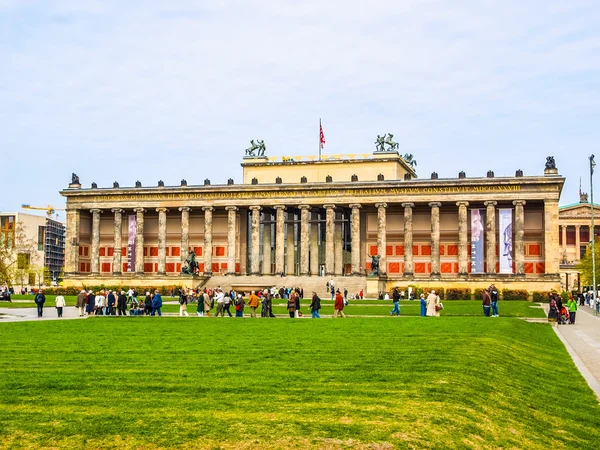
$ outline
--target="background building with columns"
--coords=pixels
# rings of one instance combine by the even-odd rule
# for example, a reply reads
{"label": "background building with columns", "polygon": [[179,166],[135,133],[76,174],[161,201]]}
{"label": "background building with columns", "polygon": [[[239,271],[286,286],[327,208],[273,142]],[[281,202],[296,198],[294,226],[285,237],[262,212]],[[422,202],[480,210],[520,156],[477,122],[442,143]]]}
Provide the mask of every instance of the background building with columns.
{"label": "background building with columns", "polygon": [[[435,172],[427,179],[418,179],[414,170],[397,152],[384,151],[371,154],[317,157],[245,157],[242,163],[244,184],[236,185],[231,178],[226,185],[212,185],[208,179],[196,186],[181,180],[180,186],[165,186],[161,180],[154,187],[120,187],[117,183],[111,188],[84,188],[77,181],[61,192],[67,201],[67,242],[65,260],[65,285],[174,285],[245,288],[278,285],[298,285],[307,290],[323,291],[327,279],[336,278],[353,292],[363,289],[372,294],[399,285],[488,287],[491,282],[514,289],[545,290],[559,287],[559,200],[564,180],[555,168],[545,168],[540,175],[524,176],[520,170],[510,177],[496,177],[490,170],[486,177],[467,177],[463,171],[455,178],[440,179]],[[194,276],[180,273],[190,248],[196,252],[200,272]],[[475,262],[473,236],[484,236],[480,267]],[[510,223],[500,228],[502,210],[510,210]],[[485,220],[481,230],[471,228],[480,211]],[[372,256],[379,256],[379,274],[372,274]],[[503,254],[511,266],[499,267]]]}

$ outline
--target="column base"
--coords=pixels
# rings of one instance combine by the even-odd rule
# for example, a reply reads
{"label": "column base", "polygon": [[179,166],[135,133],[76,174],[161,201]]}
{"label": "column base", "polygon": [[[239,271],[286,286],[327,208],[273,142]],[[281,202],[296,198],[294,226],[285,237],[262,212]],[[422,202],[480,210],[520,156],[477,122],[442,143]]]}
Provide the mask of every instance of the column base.
{"label": "column base", "polygon": [[414,273],[412,272],[404,272],[403,276],[406,278],[412,278],[414,277]]}
{"label": "column base", "polygon": [[212,276],[212,272],[203,272],[203,276],[207,276],[210,277]]}
{"label": "column base", "polygon": [[440,277],[440,273],[438,272],[434,272],[430,273],[430,278],[432,278],[439,279]]}
{"label": "column base", "polygon": [[112,275],[115,276],[121,276],[122,274],[122,272],[112,272]]}
{"label": "column base", "polygon": [[162,276],[166,276],[166,272],[157,272],[157,275]]}
{"label": "column base", "polygon": [[301,273],[300,276],[308,276],[312,275],[308,272],[304,273]]}
{"label": "column base", "polygon": [[240,275],[234,272],[229,272],[224,275],[229,276],[233,276]]}
{"label": "column base", "polygon": [[353,272],[352,271],[351,276],[361,276],[363,275],[359,272]]}
{"label": "column base", "polygon": [[461,277],[467,278],[469,275],[469,273],[467,272],[460,272],[459,271],[458,276]]}

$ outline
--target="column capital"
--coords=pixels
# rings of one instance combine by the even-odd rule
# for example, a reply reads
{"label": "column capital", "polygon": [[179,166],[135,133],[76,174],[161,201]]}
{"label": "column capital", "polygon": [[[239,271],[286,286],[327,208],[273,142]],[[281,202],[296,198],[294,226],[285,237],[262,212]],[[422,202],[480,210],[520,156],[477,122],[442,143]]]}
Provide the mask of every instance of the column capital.
{"label": "column capital", "polygon": [[497,205],[497,201],[485,201],[484,204],[486,207],[489,206],[495,206]]}
{"label": "column capital", "polygon": [[325,204],[322,206],[326,209],[335,209],[336,207],[336,205],[334,204]]}
{"label": "column capital", "polygon": [[144,213],[146,210],[143,208],[134,208],[133,211],[137,213]]}
{"label": "column capital", "polygon": [[191,211],[191,208],[186,206],[182,207],[180,207],[177,209],[181,212],[187,212]]}
{"label": "column capital", "polygon": [[227,211],[237,211],[238,209],[238,207],[236,206],[226,206],[225,209]]}
{"label": "column capital", "polygon": [[156,208],[156,211],[160,213],[161,212],[165,213],[169,210],[167,208],[163,207],[158,207],[160,208]]}
{"label": "column capital", "polygon": [[280,205],[280,204],[278,205],[274,205],[273,208],[277,210],[285,210],[286,208],[286,206],[284,205]]}
{"label": "column capital", "polygon": [[463,206],[468,207],[469,206],[469,202],[467,201],[458,201],[457,203],[456,201],[456,206],[461,207],[459,206]]}
{"label": "column capital", "polygon": [[214,209],[214,207],[210,206],[205,206],[201,208],[203,209],[202,210],[206,212],[207,211],[213,211]]}
{"label": "column capital", "polygon": [[90,212],[94,214],[99,213],[97,214],[101,214],[103,212],[102,210],[97,208],[92,208],[94,209],[90,209]]}
{"label": "column capital", "polygon": [[260,211],[262,209],[261,206],[253,205],[248,207],[250,208],[249,209],[253,211]]}
{"label": "column capital", "polygon": [[511,203],[516,206],[519,205],[523,206],[527,203],[526,202],[525,200],[515,200]]}
{"label": "column capital", "polygon": [[356,203],[354,204],[349,204],[349,207],[352,209],[359,209],[363,206],[360,204]]}
{"label": "column capital", "polygon": [[299,209],[304,210],[306,209],[307,210],[311,208],[311,206],[307,204],[302,204],[298,206]]}
{"label": "column capital", "polygon": [[374,206],[377,208],[387,208],[387,203],[382,202],[380,203],[376,203]]}
{"label": "column capital", "polygon": [[433,208],[434,207],[438,207],[438,208],[442,206],[441,202],[429,202],[428,205]]}
{"label": "column capital", "polygon": [[576,229],[580,229],[581,227],[581,225],[580,224],[576,224],[575,227]]}
{"label": "column capital", "polygon": [[416,205],[414,203],[410,203],[411,202],[407,203],[402,203],[401,206],[405,208],[412,208]]}
{"label": "column capital", "polygon": [[111,209],[111,212],[116,213],[122,213],[125,211],[122,209],[118,208],[115,208]]}

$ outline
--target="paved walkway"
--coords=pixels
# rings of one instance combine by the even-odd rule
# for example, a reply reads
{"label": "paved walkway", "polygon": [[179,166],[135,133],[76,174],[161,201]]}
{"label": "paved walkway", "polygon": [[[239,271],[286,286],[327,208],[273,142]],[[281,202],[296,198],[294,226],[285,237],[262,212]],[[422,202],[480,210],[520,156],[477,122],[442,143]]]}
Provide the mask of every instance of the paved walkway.
{"label": "paved walkway", "polygon": [[600,316],[595,316],[593,310],[586,306],[580,306],[576,315],[576,323],[573,325],[556,325],[554,328],[558,336],[565,345],[576,365],[596,395],[600,400]]}

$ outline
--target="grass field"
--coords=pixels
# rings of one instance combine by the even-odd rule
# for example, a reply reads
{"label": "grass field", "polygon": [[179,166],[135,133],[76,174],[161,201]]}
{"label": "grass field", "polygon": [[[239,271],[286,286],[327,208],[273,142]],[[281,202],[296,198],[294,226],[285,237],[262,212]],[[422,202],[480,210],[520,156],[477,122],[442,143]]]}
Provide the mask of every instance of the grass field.
{"label": "grass field", "polygon": [[[387,316],[393,306],[392,301],[374,300],[353,300],[343,311],[349,316],[365,316],[376,315]],[[499,314],[504,317],[523,317],[544,318],[545,314],[538,304],[524,301],[499,301]],[[450,316],[483,316],[481,302],[477,300],[453,300],[443,302],[445,308],[440,314]],[[19,296],[14,299],[30,301],[26,303],[20,302],[0,302],[0,308],[34,308],[33,296]],[[420,314],[419,301],[407,301],[401,301],[401,315],[416,316]],[[287,312],[284,301],[274,299],[273,313],[285,315]],[[329,300],[322,300],[323,309],[319,312],[324,315],[333,315],[333,302]],[[165,304],[162,309],[163,312],[172,313],[179,312],[179,304]],[[310,299],[304,299],[301,303],[301,312],[310,315],[309,307]],[[53,309],[55,296],[47,296],[46,308]],[[76,297],[71,295],[64,298],[69,306],[74,306]],[[195,314],[197,304],[188,304],[188,310],[189,314]],[[162,301],[177,301],[177,298],[164,297]],[[245,315],[249,315],[249,308],[245,307]],[[232,315],[235,311],[231,306]]]}
{"label": "grass field", "polygon": [[83,448],[164,448],[476,448],[597,449],[600,441],[600,406],[549,325],[530,323],[514,318],[449,317],[436,319],[264,320],[185,320],[167,317],[157,320],[115,319],[6,323],[0,325],[0,448],[40,447]]}

